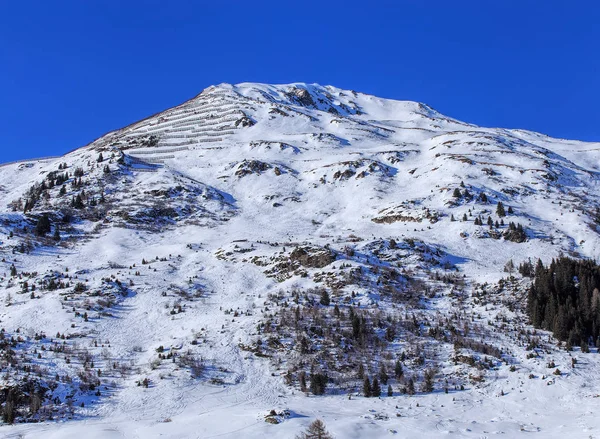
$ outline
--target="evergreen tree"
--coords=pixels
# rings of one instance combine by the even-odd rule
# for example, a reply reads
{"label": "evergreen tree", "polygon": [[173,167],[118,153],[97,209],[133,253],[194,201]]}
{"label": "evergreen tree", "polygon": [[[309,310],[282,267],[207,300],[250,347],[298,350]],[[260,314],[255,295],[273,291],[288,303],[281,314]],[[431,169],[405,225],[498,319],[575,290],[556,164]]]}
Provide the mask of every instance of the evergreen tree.
{"label": "evergreen tree", "polygon": [[409,395],[413,395],[417,392],[415,392],[415,387],[413,378],[411,378],[408,380],[407,387],[407,392]]}
{"label": "evergreen tree", "polygon": [[423,391],[427,393],[431,393],[434,389],[433,384],[435,375],[434,371],[433,371],[429,369],[425,371],[424,378]]}
{"label": "evergreen tree", "polygon": [[461,198],[462,195],[461,194],[460,190],[457,188],[455,188],[453,192],[453,197],[456,198]]}
{"label": "evergreen tree", "polygon": [[35,234],[38,236],[44,236],[51,231],[51,223],[49,218],[47,214],[43,214],[38,220],[38,221],[35,228]]}
{"label": "evergreen tree", "polygon": [[321,293],[320,300],[320,304],[324,306],[329,306],[330,304],[330,298],[329,294],[326,289],[323,289]]}
{"label": "evergreen tree", "polygon": [[506,215],[505,209],[503,203],[500,201],[498,201],[497,205],[496,214],[501,218],[505,217]]}
{"label": "evergreen tree", "polygon": [[100,152],[98,157],[97,160],[98,163],[102,162],[104,160],[103,157],[102,153]]}
{"label": "evergreen tree", "polygon": [[364,365],[361,363],[359,366],[357,374],[357,378],[359,379],[363,379],[365,375]]}
{"label": "evergreen tree", "polygon": [[371,397],[372,395],[372,388],[371,383],[368,377],[369,376],[365,376],[363,384],[363,395],[366,397]]}
{"label": "evergreen tree", "polygon": [[385,385],[388,383],[389,376],[388,376],[386,368],[384,363],[382,362],[380,367],[379,378],[382,384]]}
{"label": "evergreen tree", "polygon": [[385,339],[389,342],[393,342],[395,338],[396,334],[396,332],[395,328],[393,324],[389,324],[391,325],[386,328],[385,337]]}
{"label": "evergreen tree", "polygon": [[396,379],[398,379],[402,377],[404,372],[403,369],[401,362],[398,359],[395,364],[394,373]]}
{"label": "evergreen tree", "polygon": [[72,198],[72,201],[71,206],[77,209],[82,209],[85,207],[81,194],[76,195],[78,196]]}
{"label": "evergreen tree", "polygon": [[307,391],[306,374],[304,371],[301,371],[299,375],[300,388],[302,392],[306,392]]}
{"label": "evergreen tree", "polygon": [[381,387],[379,382],[377,378],[375,377],[374,377],[372,382],[372,386],[371,395],[374,397],[379,397],[381,394]]}
{"label": "evergreen tree", "polygon": [[391,385],[388,385],[387,391],[387,395],[388,397],[392,397],[393,395],[393,389]]}
{"label": "evergreen tree", "polygon": [[55,226],[55,230],[54,232],[53,239],[58,242],[61,238],[59,228],[58,226]]}
{"label": "evergreen tree", "polygon": [[[7,424],[13,424],[15,419],[15,406],[14,402],[11,397],[10,401],[8,398],[2,409],[2,417],[3,421]],[[9,391],[9,395],[11,395],[14,389],[10,389]]]}
{"label": "evergreen tree", "polygon": [[319,395],[323,395],[326,389],[328,378],[326,375],[318,373],[313,373],[310,377],[310,390],[312,394]]}

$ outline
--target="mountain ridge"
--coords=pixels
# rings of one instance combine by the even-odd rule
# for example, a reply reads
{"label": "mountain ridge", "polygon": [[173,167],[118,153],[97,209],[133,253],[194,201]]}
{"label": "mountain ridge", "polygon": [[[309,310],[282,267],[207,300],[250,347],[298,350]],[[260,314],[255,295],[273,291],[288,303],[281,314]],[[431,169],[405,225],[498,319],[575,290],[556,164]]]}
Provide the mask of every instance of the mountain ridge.
{"label": "mountain ridge", "polygon": [[[16,421],[44,420],[40,427],[19,427],[25,432],[59,434],[48,418],[74,419],[68,427],[75,434],[92,418],[100,430],[110,423],[124,436],[139,428],[151,435],[190,436],[190,424],[206,435],[293,435],[303,416],[324,416],[343,437],[384,437],[407,421],[418,435],[420,422],[433,432],[459,431],[462,436],[482,435],[494,427],[495,412],[504,412],[502,431],[517,435],[522,429],[552,434],[546,426],[569,421],[543,400],[557,400],[592,427],[597,425],[574,400],[587,400],[600,390],[600,382],[593,374],[598,356],[564,350],[550,334],[530,325],[525,311],[532,269],[523,269],[539,259],[546,264],[564,255],[595,259],[600,258],[600,156],[592,143],[556,139],[526,131],[479,127],[452,119],[419,102],[389,100],[329,86],[299,83],[280,85],[245,83],[213,85],[188,101],[107,134],[62,157],[20,162],[0,167],[0,293],[5,304],[0,319],[12,346],[2,344],[4,387],[27,396],[13,402]],[[376,377],[391,386],[390,397],[369,398],[362,381]],[[522,392],[536,400],[537,412],[524,418]],[[550,375],[549,363],[559,365],[564,374]],[[572,373],[571,355],[583,360]],[[202,423],[202,414],[210,414],[216,422]],[[32,409],[34,392],[43,401]]]}

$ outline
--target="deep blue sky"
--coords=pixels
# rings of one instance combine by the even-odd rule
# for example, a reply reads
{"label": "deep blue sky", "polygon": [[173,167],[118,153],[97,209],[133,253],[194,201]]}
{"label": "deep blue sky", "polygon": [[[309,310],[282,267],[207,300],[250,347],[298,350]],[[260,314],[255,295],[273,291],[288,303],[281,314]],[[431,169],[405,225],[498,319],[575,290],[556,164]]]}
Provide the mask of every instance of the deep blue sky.
{"label": "deep blue sky", "polygon": [[480,125],[530,129],[558,137],[600,141],[600,6],[597,1],[459,1],[302,1],[93,1],[22,1],[0,1],[0,162],[63,153],[87,143],[106,132],[182,102],[212,84],[223,82],[317,82],[391,98],[421,101],[450,116]]}

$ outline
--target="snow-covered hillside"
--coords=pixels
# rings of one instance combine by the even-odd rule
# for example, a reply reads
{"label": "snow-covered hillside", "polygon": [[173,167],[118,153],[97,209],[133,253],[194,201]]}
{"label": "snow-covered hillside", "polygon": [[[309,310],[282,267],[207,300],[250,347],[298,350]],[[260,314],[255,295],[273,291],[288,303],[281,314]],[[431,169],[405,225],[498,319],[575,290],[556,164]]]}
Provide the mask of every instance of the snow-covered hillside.
{"label": "snow-covered hillside", "polygon": [[[322,418],[335,437],[486,437],[496,434],[548,437],[595,437],[600,423],[592,414],[600,391],[598,352],[565,351],[550,334],[528,326],[524,305],[530,280],[516,273],[516,266],[527,260],[548,262],[561,254],[597,260],[600,256],[600,144],[558,139],[527,131],[478,127],[448,117],[421,103],[389,100],[329,86],[303,84],[275,85],[245,83],[210,87],[190,101],[106,135],[62,157],[21,162],[0,166],[0,212],[1,386],[4,402],[13,388],[16,422],[44,422],[0,427],[0,435],[34,437],[293,437],[315,418]],[[363,379],[387,376],[380,399],[364,397]]]}

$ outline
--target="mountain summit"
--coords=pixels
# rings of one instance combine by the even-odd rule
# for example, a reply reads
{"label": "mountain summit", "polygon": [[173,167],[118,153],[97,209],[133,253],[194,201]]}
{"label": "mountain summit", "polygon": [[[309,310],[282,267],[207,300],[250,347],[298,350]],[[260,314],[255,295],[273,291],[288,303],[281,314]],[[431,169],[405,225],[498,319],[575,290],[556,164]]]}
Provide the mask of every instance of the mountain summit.
{"label": "mountain summit", "polygon": [[[244,437],[294,436],[302,416],[324,417],[341,437],[386,436],[404,426],[477,435],[499,428],[510,435],[568,422],[561,409],[593,427],[581,402],[600,392],[595,355],[579,363],[547,332],[529,326],[527,299],[533,276],[558,257],[600,258],[600,144],[558,139],[529,131],[479,127],[450,118],[421,103],[391,100],[328,86],[299,83],[284,85],[246,83],[213,85],[189,101],[108,134],[64,156],[8,164],[0,167],[0,250],[4,271],[0,283],[5,306],[0,316],[3,387],[0,398],[6,422],[75,418],[66,428],[75,434],[86,424],[76,421],[93,417],[99,432],[109,424],[123,434],[161,434],[174,437],[230,435],[243,431]],[[35,435],[57,433],[55,423],[20,429]],[[526,420],[522,412],[526,405],[538,407]],[[492,423],[502,412],[502,427]]]}

